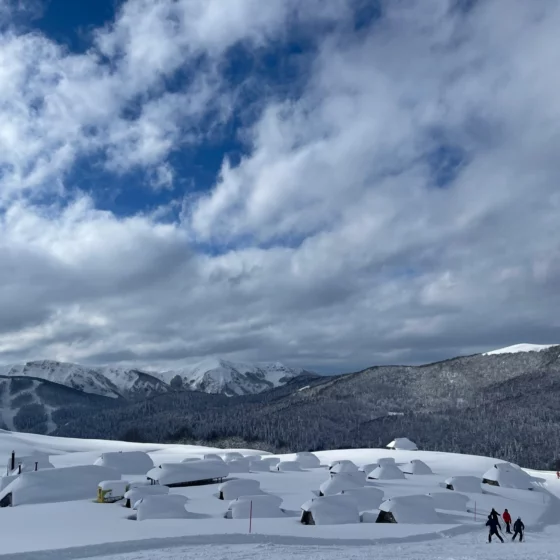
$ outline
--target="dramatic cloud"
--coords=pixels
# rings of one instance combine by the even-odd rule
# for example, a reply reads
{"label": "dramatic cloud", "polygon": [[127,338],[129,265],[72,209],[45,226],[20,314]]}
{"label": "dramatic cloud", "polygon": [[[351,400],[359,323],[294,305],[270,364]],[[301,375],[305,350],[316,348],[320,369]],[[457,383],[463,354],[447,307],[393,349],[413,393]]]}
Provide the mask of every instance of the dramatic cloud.
{"label": "dramatic cloud", "polygon": [[[127,0],[111,24],[93,33],[89,51],[70,52],[44,34],[24,32],[15,25],[3,25],[0,39],[0,357],[4,362],[40,358],[169,366],[216,353],[236,359],[278,360],[327,371],[346,371],[381,362],[419,362],[521,342],[560,343],[560,219],[560,163],[555,151],[560,138],[559,9],[558,2],[511,0],[505,17],[503,3],[446,1],[382,2],[373,21],[358,21],[365,3],[354,0],[330,2],[326,12],[319,2],[232,0]],[[274,51],[282,59],[293,26],[300,26],[311,44],[292,95],[281,86],[258,89],[258,78],[249,72],[240,85],[223,72],[235,46],[255,55]],[[108,183],[140,170],[146,176],[144,188],[173,196],[143,212],[117,213],[96,208],[95,197],[82,193],[78,164],[89,158],[105,171]],[[211,190],[199,191],[176,161],[184,147],[205,147],[213,130],[233,125],[246,150],[239,161],[224,150],[222,168]],[[248,109],[240,88],[250,87],[257,100],[249,125],[235,117]]]}

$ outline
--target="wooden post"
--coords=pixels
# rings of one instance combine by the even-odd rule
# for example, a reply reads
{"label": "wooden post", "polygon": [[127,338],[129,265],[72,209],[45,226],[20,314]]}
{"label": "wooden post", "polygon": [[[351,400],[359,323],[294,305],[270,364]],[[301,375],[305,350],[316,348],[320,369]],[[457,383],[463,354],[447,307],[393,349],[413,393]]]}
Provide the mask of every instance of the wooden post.
{"label": "wooden post", "polygon": [[249,526],[249,534],[251,534],[252,530],[252,501],[251,499],[250,505],[250,509]]}
{"label": "wooden post", "polygon": [[474,520],[476,523],[476,500],[474,506]]}

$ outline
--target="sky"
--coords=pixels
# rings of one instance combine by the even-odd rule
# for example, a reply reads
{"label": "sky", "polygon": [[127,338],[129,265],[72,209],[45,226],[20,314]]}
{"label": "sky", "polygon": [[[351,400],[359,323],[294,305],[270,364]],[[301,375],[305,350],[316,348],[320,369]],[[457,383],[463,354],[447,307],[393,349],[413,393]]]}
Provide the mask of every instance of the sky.
{"label": "sky", "polygon": [[560,2],[551,0],[159,0],[0,0],[0,363],[44,359],[163,368],[183,367],[211,355],[241,361],[278,361],[327,373],[353,371],[379,363],[423,363],[519,343],[560,344],[560,37]]}

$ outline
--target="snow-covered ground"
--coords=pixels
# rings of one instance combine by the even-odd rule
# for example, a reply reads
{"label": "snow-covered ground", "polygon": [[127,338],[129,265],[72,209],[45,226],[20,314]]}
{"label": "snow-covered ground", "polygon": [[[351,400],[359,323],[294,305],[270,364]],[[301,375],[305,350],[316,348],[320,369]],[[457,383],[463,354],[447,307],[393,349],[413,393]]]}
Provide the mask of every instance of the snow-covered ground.
{"label": "snow-covered ground", "polygon": [[[170,493],[188,497],[186,509],[198,517],[193,519],[160,519],[137,521],[128,518],[133,511],[118,504],[98,504],[91,500],[39,504],[0,508],[0,528],[2,535],[0,557],[40,560],[95,557],[115,560],[201,558],[241,560],[249,558],[284,559],[289,558],[352,559],[393,557],[406,559],[537,558],[559,558],[560,536],[556,529],[560,521],[560,484],[555,474],[530,471],[530,475],[545,479],[530,491],[485,486],[485,493],[468,494],[467,511],[438,511],[439,523],[397,524],[358,523],[343,525],[303,525],[299,522],[300,508],[329,476],[326,466],[296,472],[258,472],[235,474],[230,477],[259,480],[262,491],[281,497],[287,516],[270,519],[253,519],[250,535],[248,519],[224,519],[229,502],[217,499],[217,485],[171,488]],[[71,439],[0,431],[0,464],[6,465],[12,450],[23,456],[37,451],[49,453],[51,463],[56,467],[92,465],[102,452],[136,450],[147,451],[156,465],[177,462],[215,452],[223,455],[227,450],[203,447]],[[490,458],[424,451],[392,451],[380,449],[326,451],[316,453],[323,466],[335,460],[349,459],[359,466],[372,463],[383,457],[394,457],[398,465],[403,465],[414,459],[421,459],[433,470],[433,475],[407,475],[405,480],[376,481],[376,486],[384,491],[385,498],[437,492],[452,492],[441,487],[444,480],[452,475],[467,475],[480,477],[498,461]],[[486,544],[487,533],[484,524],[492,506],[501,512],[507,507],[514,518],[520,514],[527,528],[525,544]],[[257,455],[262,453],[254,450],[238,450],[244,455]],[[138,480],[144,477],[122,475],[129,480]],[[293,460],[295,455],[285,455],[281,460]]]}

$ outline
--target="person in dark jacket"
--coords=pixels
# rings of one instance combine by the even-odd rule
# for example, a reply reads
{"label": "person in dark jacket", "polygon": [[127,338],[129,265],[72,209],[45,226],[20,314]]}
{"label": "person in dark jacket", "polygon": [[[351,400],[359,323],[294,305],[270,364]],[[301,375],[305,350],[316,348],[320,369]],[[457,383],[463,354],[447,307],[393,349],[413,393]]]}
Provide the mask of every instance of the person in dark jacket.
{"label": "person in dark jacket", "polygon": [[523,523],[520,517],[518,517],[513,526],[514,532],[512,539],[513,542],[518,534],[519,536],[519,542],[523,542],[523,533],[525,528]]}
{"label": "person in dark jacket", "polygon": [[505,509],[504,513],[502,515],[503,520],[506,526],[506,533],[511,534],[511,524],[512,520],[511,516],[508,511],[508,509]]}
{"label": "person in dark jacket", "polygon": [[492,509],[490,515],[495,521],[499,523],[499,515],[497,511],[493,508]]}
{"label": "person in dark jacket", "polygon": [[488,542],[491,543],[492,541],[492,535],[496,535],[503,544],[505,542],[497,530],[500,529],[501,531],[501,526],[498,520],[496,519],[490,514],[488,517],[488,521],[486,522],[486,526],[489,527],[489,531]]}

